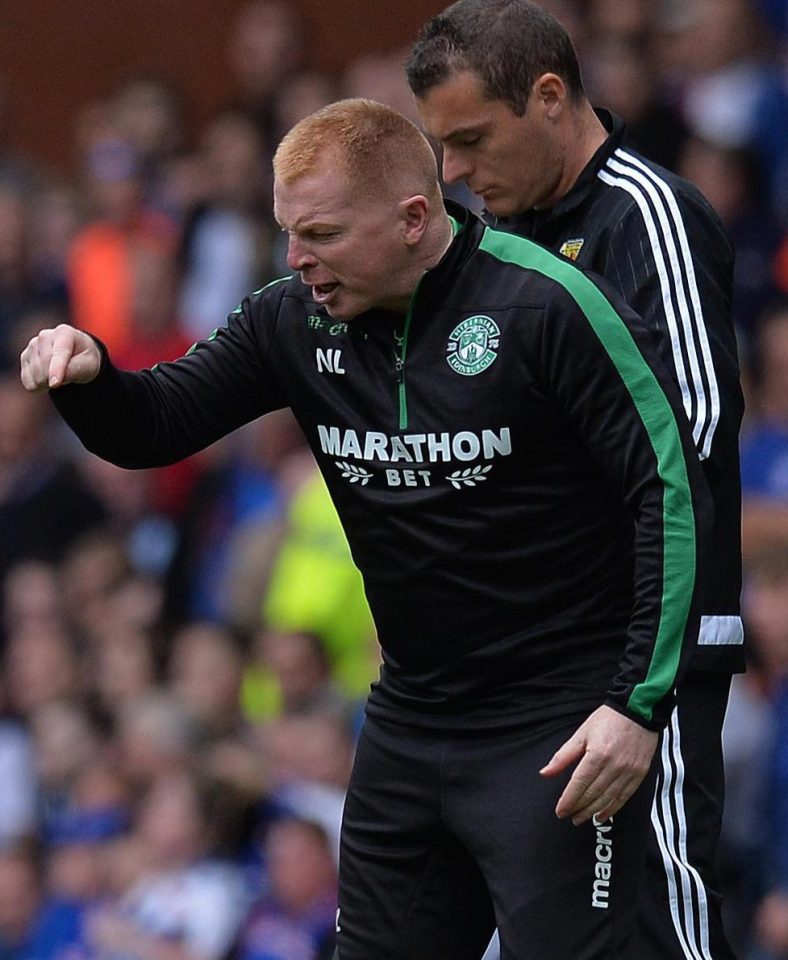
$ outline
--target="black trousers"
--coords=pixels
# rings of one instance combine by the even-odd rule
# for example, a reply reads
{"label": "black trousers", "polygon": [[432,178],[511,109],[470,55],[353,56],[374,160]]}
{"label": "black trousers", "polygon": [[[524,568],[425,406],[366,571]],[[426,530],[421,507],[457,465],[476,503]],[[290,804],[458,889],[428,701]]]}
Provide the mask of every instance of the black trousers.
{"label": "black trousers", "polygon": [[636,892],[640,884],[654,783],[650,777],[622,811],[606,824],[587,823],[579,827],[555,817],[555,805],[569,775],[554,781],[541,779],[538,771],[586,717],[576,716],[533,729],[465,735],[419,731],[367,717],[358,748],[344,813],[340,862],[338,958],[347,960],[479,960],[496,925],[500,930],[502,960],[623,960],[630,957],[636,912]]}
{"label": "black trousers", "polygon": [[735,956],[723,931],[716,861],[716,849],[720,833],[724,799],[724,773],[721,740],[721,730],[727,704],[731,678],[729,674],[695,671],[686,676],[678,691],[677,706],[664,733],[657,757],[657,779],[644,885],[640,900],[636,948],[632,955],[639,960],[734,960]]}

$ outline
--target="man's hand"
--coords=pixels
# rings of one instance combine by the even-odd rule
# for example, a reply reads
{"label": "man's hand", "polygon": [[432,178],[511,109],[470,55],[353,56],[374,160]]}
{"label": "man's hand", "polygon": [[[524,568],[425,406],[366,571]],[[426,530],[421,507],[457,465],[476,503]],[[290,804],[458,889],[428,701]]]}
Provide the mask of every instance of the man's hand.
{"label": "man's hand", "polygon": [[66,324],[62,324],[53,329],[45,329],[32,339],[21,355],[20,359],[22,384],[28,391],[38,392],[70,383],[88,383],[98,375],[101,362],[100,350],[95,341],[87,334]]}
{"label": "man's hand", "polygon": [[567,740],[540,772],[541,776],[552,777],[567,769],[574,762],[579,761],[556,806],[556,815],[560,818],[570,816],[576,826],[595,816],[600,822],[608,819],[618,811],[634,793],[648,772],[659,738],[657,733],[646,729],[610,708],[603,705],[592,713],[571,738]]}

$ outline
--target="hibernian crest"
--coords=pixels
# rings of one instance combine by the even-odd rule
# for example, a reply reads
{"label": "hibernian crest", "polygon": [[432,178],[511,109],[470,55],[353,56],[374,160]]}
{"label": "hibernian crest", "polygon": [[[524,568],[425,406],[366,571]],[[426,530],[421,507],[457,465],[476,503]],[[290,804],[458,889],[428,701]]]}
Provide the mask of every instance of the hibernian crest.
{"label": "hibernian crest", "polygon": [[469,376],[476,375],[489,368],[496,358],[499,345],[500,330],[496,323],[488,316],[478,315],[463,320],[451,333],[447,348],[447,361],[454,371],[462,375]]}

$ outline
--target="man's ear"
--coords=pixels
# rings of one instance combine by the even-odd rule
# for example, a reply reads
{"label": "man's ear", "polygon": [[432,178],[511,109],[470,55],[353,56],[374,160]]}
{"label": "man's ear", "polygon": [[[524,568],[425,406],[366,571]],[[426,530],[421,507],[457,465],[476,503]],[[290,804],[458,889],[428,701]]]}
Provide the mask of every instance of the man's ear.
{"label": "man's ear", "polygon": [[555,121],[562,115],[567,99],[567,88],[562,78],[553,73],[544,73],[536,80],[532,88],[532,95],[540,105],[546,118]]}
{"label": "man's ear", "polygon": [[430,211],[430,201],[423,195],[416,195],[399,202],[398,211],[401,224],[403,240],[409,246],[415,246],[421,239],[427,227]]}

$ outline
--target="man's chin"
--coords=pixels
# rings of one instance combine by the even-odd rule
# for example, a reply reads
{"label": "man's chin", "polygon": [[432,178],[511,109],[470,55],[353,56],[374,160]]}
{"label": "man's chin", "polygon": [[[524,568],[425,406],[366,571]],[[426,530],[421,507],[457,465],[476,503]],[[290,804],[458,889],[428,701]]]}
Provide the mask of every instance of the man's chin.
{"label": "man's chin", "polygon": [[386,309],[385,304],[371,296],[363,294],[355,295],[344,289],[341,293],[332,297],[330,301],[324,305],[325,310],[332,319],[345,322],[353,320],[371,310],[378,309]]}
{"label": "man's chin", "polygon": [[489,197],[481,197],[484,203],[484,207],[487,212],[497,217],[506,218],[514,215],[519,212],[517,205],[511,199],[500,196],[493,196]]}
{"label": "man's chin", "polygon": [[325,308],[329,316],[333,319],[339,321],[346,322],[351,320],[358,316],[361,310],[344,309],[341,307],[333,305],[328,307],[328,304]]}

